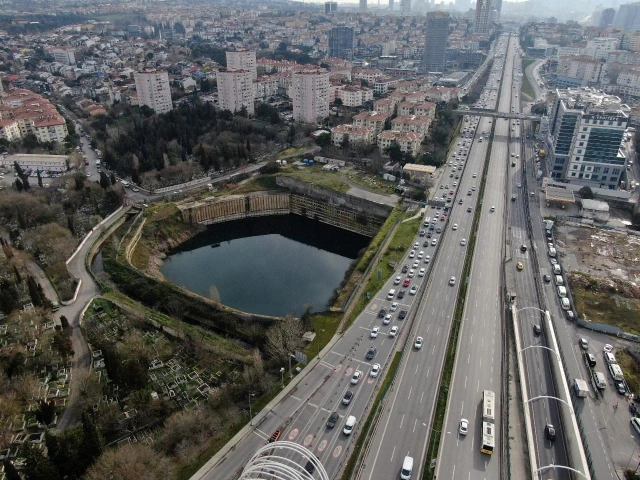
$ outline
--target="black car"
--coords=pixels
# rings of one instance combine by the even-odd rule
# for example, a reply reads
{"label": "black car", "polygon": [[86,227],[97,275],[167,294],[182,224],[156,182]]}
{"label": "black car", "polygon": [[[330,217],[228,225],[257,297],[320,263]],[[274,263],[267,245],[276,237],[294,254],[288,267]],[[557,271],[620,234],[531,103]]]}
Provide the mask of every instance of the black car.
{"label": "black car", "polygon": [[525,253],[527,250],[527,246],[523,244],[520,248],[521,252]]}
{"label": "black car", "polygon": [[400,311],[398,315],[398,319],[401,320],[405,319],[407,314],[407,310],[403,310],[405,309],[401,310]]}
{"label": "black car", "polygon": [[431,230],[429,233],[428,231],[427,238],[431,238],[433,234],[432,234]]}
{"label": "black car", "polygon": [[552,424],[546,424],[545,429],[545,434],[546,436],[550,441],[554,441],[556,437],[556,433],[555,428]]}
{"label": "black car", "polygon": [[440,234],[442,233],[442,229],[439,227],[438,227],[435,232],[437,233],[435,234]]}
{"label": "black car", "polygon": [[468,213],[471,213],[472,211],[472,207],[468,207],[467,210]]}
{"label": "black car", "polygon": [[378,313],[378,318],[384,318],[387,313],[386,309],[385,308],[381,308]]}
{"label": "black car", "polygon": [[328,420],[326,425],[328,428],[332,428],[335,426],[339,419],[339,415],[338,412],[333,412],[330,416]]}
{"label": "black car", "polygon": [[352,400],[353,396],[354,395],[352,391],[346,391],[343,397],[342,401],[343,405],[349,405],[350,401]]}
{"label": "black car", "polygon": [[407,265],[403,265],[401,272],[403,273],[407,273],[409,268],[409,266]]}
{"label": "black car", "polygon": [[624,382],[619,380],[615,380],[617,381],[614,381],[615,387],[618,393],[622,395],[625,395],[627,390]]}
{"label": "black car", "polygon": [[400,299],[402,299],[405,295],[406,291],[404,290],[399,290],[398,295],[397,293],[397,298]]}
{"label": "black car", "polygon": [[426,233],[425,230],[421,230],[419,234],[419,236],[424,237]]}
{"label": "black car", "polygon": [[540,335],[541,333],[541,329],[540,325],[536,324],[533,327],[533,331],[535,335]]}
{"label": "black car", "polygon": [[310,460],[306,463],[305,469],[308,473],[313,474],[315,470],[315,464]]}
{"label": "black car", "polygon": [[431,231],[435,230],[435,226],[432,224],[431,226],[430,224],[429,230]]}
{"label": "black car", "polygon": [[368,350],[365,357],[368,360],[372,360],[377,352],[377,348],[375,346],[371,346]]}
{"label": "black car", "polygon": [[551,282],[551,278],[550,275],[546,274],[543,277],[543,279],[545,283],[549,283]]}

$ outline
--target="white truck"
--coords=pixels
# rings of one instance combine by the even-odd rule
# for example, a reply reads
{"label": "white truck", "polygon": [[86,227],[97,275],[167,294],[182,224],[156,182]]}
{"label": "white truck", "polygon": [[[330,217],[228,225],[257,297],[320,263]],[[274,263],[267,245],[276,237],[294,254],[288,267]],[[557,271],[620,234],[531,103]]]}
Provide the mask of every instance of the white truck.
{"label": "white truck", "polygon": [[574,389],[577,396],[582,398],[586,398],[589,392],[587,382],[581,379],[576,378],[575,380],[574,378]]}

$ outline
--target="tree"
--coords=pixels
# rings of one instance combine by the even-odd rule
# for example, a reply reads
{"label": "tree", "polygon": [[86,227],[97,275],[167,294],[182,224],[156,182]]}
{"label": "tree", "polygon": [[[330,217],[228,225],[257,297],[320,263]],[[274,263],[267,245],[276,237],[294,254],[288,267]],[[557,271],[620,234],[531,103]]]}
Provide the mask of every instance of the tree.
{"label": "tree", "polygon": [[41,172],[38,168],[37,173],[38,184],[40,188],[43,188],[43,181],[41,176]]}
{"label": "tree", "polygon": [[287,316],[269,328],[266,333],[266,343],[265,348],[267,353],[281,362],[287,361],[289,355],[299,348],[302,342],[303,328],[299,320],[293,317]]}
{"label": "tree", "polygon": [[55,406],[54,402],[50,400],[48,402],[43,399],[39,403],[38,409],[35,414],[36,418],[40,424],[48,425],[54,420],[55,414]]}
{"label": "tree", "polygon": [[93,461],[101,455],[104,447],[104,442],[96,424],[89,414],[85,412],[81,416],[83,435],[83,453],[85,457]]}
{"label": "tree", "polygon": [[99,182],[101,187],[105,190],[111,186],[111,182],[106,172],[102,171],[100,173],[100,177]]}
{"label": "tree", "polygon": [[343,102],[341,98],[336,98],[334,102],[334,105],[337,107],[339,107],[343,105]]}
{"label": "tree", "polygon": [[327,133],[324,133],[320,135],[315,140],[317,145],[323,148],[327,148],[328,147],[332,144],[331,139],[331,135]]}
{"label": "tree", "polygon": [[26,479],[29,480],[59,480],[60,476],[58,472],[51,462],[41,454],[39,450],[31,443],[27,441],[27,442],[23,444],[22,453],[25,458],[25,466],[23,471]]}
{"label": "tree", "polygon": [[117,179],[116,178],[115,173],[112,172],[110,176],[111,185],[115,185],[117,183]]}
{"label": "tree", "polygon": [[594,194],[592,190],[589,186],[583,186],[578,192],[578,193],[582,199],[594,199]]}
{"label": "tree", "polygon": [[287,134],[287,142],[289,146],[292,146],[295,140],[296,134],[296,130],[294,124],[291,124]]}
{"label": "tree", "polygon": [[150,480],[161,480],[174,477],[173,464],[169,459],[157,453],[147,445],[138,443],[108,450],[88,469],[84,477],[87,480],[102,480],[106,479],[119,480],[141,479]]}
{"label": "tree", "polygon": [[343,150],[347,150],[349,147],[350,141],[349,136],[348,134],[344,134],[342,139],[340,143],[340,145]]}
{"label": "tree", "polygon": [[22,480],[16,468],[10,460],[6,459],[3,462],[5,477],[8,480]]}
{"label": "tree", "polygon": [[390,146],[386,149],[385,153],[389,156],[391,161],[394,162],[401,162],[403,158],[403,153],[399,144],[395,141],[393,141]]}

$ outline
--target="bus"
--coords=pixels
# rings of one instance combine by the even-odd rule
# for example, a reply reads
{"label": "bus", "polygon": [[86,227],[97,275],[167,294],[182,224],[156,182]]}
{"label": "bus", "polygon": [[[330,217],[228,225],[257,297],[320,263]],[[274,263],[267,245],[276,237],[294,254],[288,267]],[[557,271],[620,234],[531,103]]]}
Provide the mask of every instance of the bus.
{"label": "bus", "polygon": [[483,407],[481,447],[480,452],[487,454],[492,455],[494,450],[495,444],[495,392],[486,389],[483,393],[483,398],[482,403]]}

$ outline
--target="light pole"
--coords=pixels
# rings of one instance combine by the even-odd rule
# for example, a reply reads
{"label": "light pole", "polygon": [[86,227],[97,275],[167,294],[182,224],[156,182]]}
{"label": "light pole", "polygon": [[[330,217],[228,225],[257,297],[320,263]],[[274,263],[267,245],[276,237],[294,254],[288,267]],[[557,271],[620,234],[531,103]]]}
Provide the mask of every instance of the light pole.
{"label": "light pole", "polygon": [[290,353],[288,357],[289,367],[289,374],[290,378],[294,377],[292,376],[291,365],[291,360],[292,356]]}
{"label": "light pole", "polygon": [[286,368],[282,367],[280,369],[282,385],[282,388],[284,388],[284,373],[285,369]]}
{"label": "light pole", "polygon": [[[630,456],[626,467],[625,469],[625,473],[629,468],[629,466],[631,462],[632,457],[634,456],[636,452],[638,447],[637,442],[635,446],[635,447]],[[635,439],[635,438],[632,434],[631,437]]]}
{"label": "light pole", "polygon": [[252,414],[251,397],[255,396],[254,395],[252,392],[249,392],[249,406],[250,422],[250,426],[253,426],[252,421]]}
{"label": "light pole", "polygon": [[[318,335],[317,340],[317,359],[319,359],[320,342],[320,338]],[[324,332],[324,329],[321,329],[320,332]]]}

